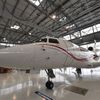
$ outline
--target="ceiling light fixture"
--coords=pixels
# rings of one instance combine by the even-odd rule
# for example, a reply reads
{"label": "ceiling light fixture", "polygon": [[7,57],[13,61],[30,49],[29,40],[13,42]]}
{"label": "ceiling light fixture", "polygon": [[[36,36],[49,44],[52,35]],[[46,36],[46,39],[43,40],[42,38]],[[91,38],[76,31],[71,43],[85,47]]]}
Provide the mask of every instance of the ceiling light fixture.
{"label": "ceiling light fixture", "polygon": [[8,41],[6,38],[3,38],[4,43],[5,42],[9,42]]}
{"label": "ceiling light fixture", "polygon": [[56,15],[52,15],[52,18],[55,19],[58,17]]}
{"label": "ceiling light fixture", "polygon": [[64,27],[67,29],[71,28],[75,26],[74,24]]}
{"label": "ceiling light fixture", "polygon": [[16,29],[17,30],[21,27],[17,25],[13,25],[15,26],[11,26],[11,29]]}
{"label": "ceiling light fixture", "polygon": [[82,39],[82,37],[79,38]]}
{"label": "ceiling light fixture", "polygon": [[18,41],[18,43],[21,43],[21,41]]}
{"label": "ceiling light fixture", "polygon": [[29,33],[29,35],[32,35],[32,33]]}
{"label": "ceiling light fixture", "polygon": [[29,0],[29,1],[37,6],[41,5],[39,4],[44,0]]}

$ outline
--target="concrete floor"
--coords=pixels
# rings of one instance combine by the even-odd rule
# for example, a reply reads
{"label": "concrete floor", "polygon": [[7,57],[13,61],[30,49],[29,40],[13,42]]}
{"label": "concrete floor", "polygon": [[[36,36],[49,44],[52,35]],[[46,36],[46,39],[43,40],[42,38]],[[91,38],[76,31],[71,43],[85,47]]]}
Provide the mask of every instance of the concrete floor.
{"label": "concrete floor", "polygon": [[[65,71],[65,73],[62,69],[62,72],[58,70],[55,70],[54,73],[56,74],[56,78],[52,80],[54,81],[55,86],[53,90],[48,90],[45,88],[45,84],[47,77],[43,70],[39,75],[37,74],[26,74],[23,72],[16,72],[5,74],[0,74],[0,100],[100,100],[100,68],[98,68],[90,70],[91,69],[85,70],[87,69],[82,70],[83,74],[82,73],[81,78],[77,78],[76,74],[75,73],[75,69],[70,68]],[[49,97],[48,99],[44,99],[44,98],[40,96],[35,93],[37,91]],[[74,92],[80,89],[86,89],[87,91],[85,95],[78,93],[83,91]],[[75,91],[71,90],[67,87],[72,86],[77,87]]]}

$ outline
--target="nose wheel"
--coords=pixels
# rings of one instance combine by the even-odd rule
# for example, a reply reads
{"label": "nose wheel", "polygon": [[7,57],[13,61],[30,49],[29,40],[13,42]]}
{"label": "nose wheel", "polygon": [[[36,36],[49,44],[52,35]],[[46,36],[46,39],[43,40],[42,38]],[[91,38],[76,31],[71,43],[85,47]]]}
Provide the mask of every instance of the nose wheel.
{"label": "nose wheel", "polygon": [[47,89],[53,89],[54,85],[54,83],[52,81],[48,80],[45,85],[46,85]]}

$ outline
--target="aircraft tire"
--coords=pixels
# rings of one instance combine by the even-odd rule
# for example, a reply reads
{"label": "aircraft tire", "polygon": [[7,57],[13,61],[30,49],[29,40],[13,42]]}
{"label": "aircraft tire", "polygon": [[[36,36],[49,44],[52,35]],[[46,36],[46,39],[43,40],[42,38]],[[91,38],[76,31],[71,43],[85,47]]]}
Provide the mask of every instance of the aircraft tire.
{"label": "aircraft tire", "polygon": [[51,81],[47,81],[46,84],[47,89],[53,89],[54,85],[55,84]]}

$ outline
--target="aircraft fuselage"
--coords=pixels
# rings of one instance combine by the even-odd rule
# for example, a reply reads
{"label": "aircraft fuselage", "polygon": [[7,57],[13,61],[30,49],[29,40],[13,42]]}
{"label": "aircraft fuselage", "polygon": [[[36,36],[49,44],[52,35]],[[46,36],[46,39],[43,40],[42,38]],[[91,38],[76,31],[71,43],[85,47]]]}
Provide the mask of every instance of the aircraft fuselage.
{"label": "aircraft fuselage", "polygon": [[96,67],[99,65],[99,61],[94,60],[93,57],[93,53],[88,51],[81,51],[77,46],[76,48],[71,46],[68,45],[70,44],[63,42],[65,41],[59,40],[60,43],[59,44],[44,42],[35,43],[31,44],[21,45],[9,48],[3,49],[0,50],[0,67],[12,68],[19,69],[41,69],[58,68],[71,67],[75,67],[82,68],[80,67],[86,68],[91,67],[89,68]]}

